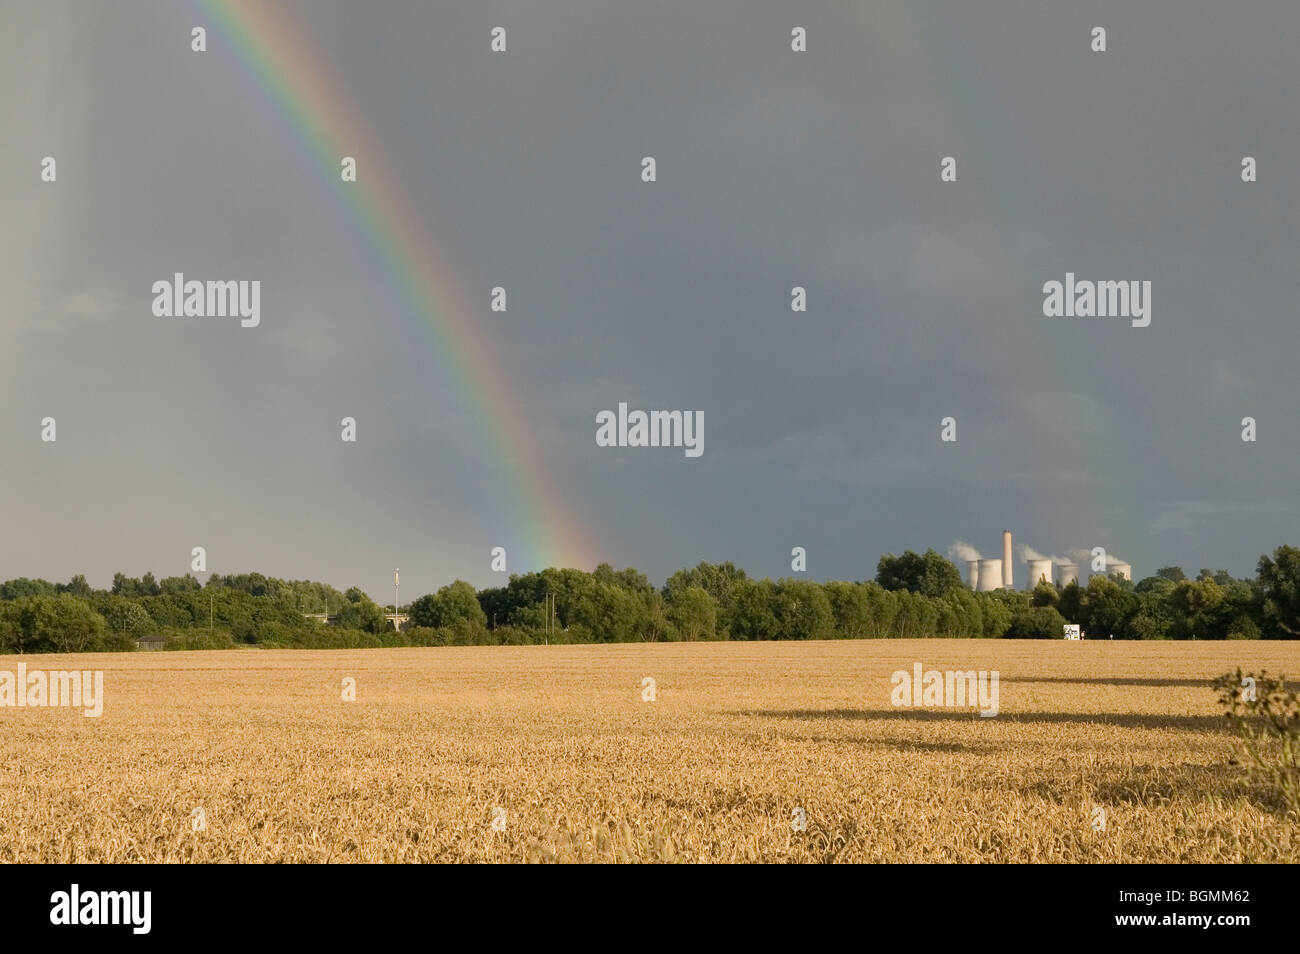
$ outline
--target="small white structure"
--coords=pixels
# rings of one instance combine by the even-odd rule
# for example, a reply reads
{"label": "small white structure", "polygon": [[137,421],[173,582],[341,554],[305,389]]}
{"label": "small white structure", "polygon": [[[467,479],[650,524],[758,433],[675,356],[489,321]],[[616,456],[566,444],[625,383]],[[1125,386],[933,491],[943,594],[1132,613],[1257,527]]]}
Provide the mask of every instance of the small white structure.
{"label": "small white structure", "polygon": [[1065,624],[1063,628],[1064,639],[1069,640],[1080,640],[1083,638],[1080,625],[1076,624]]}

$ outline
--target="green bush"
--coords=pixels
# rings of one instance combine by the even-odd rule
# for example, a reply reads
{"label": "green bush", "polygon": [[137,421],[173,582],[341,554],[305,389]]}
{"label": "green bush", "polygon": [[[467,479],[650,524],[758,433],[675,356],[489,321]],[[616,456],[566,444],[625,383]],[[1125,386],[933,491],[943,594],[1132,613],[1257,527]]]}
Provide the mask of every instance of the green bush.
{"label": "green bush", "polygon": [[0,652],[31,653],[54,653],[95,651],[106,631],[105,620],[86,599],[62,594],[56,596],[27,596],[0,604]]}
{"label": "green bush", "polygon": [[1251,777],[1271,785],[1290,812],[1300,819],[1300,696],[1287,686],[1285,676],[1271,677],[1262,669],[1258,674],[1244,673],[1239,667],[1235,672],[1222,676],[1215,682],[1226,716],[1238,735]]}
{"label": "green bush", "polygon": [[1016,613],[1013,617],[1005,635],[1010,638],[1063,639],[1065,620],[1053,606],[1032,606]]}
{"label": "green bush", "polygon": [[106,631],[102,636],[95,640],[93,646],[87,651],[104,652],[129,652],[138,650],[136,637],[126,633]]}
{"label": "green bush", "polygon": [[229,630],[215,630],[210,633],[206,630],[163,629],[165,639],[164,650],[191,650],[234,649],[238,645]]}
{"label": "green bush", "polygon": [[1226,639],[1234,639],[1257,640],[1261,638],[1261,632],[1259,627],[1251,618],[1243,616],[1233,621],[1226,634]]}

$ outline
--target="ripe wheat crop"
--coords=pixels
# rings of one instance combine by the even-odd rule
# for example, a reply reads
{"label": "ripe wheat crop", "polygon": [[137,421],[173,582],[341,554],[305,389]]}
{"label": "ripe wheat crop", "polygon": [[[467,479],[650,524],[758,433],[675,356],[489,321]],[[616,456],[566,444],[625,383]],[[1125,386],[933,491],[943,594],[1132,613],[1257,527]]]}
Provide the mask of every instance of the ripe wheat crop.
{"label": "ripe wheat crop", "polygon": [[[1211,681],[1234,667],[1296,673],[1298,643],[1155,643],[892,640],[800,643],[735,643],[318,651],[257,651],[0,657],[0,669],[104,669],[103,715],[92,719],[72,709],[0,708],[0,862],[400,862],[555,861],[1223,862],[1300,861],[1300,832],[1273,793],[1246,780]],[[998,716],[982,719],[974,709],[899,708],[891,704],[891,674],[919,662],[928,669],[997,670],[1001,678]],[[343,700],[344,680],[355,680],[355,701]]]}

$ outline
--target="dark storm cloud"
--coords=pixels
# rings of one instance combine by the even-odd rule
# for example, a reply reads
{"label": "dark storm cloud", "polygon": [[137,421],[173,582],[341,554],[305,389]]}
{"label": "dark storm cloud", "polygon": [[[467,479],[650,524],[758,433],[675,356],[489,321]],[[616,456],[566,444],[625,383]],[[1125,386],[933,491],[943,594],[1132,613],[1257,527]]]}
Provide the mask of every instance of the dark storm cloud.
{"label": "dark storm cloud", "polygon": [[[390,162],[398,189],[438,240],[508,373],[553,474],[604,559],[662,576],[698,559],[731,559],[759,573],[788,573],[790,547],[806,546],[814,577],[869,578],[880,553],[967,540],[993,551],[1003,526],[1047,552],[1100,544],[1124,554],[1141,576],[1168,562],[1250,571],[1258,553],[1299,536],[1294,471],[1298,132],[1292,49],[1300,14],[1292,3],[1105,5],[1055,11],[1030,3],[676,4],[290,4],[282,6],[378,138],[354,146],[363,176],[378,151]],[[185,572],[191,546],[207,546],[211,568],[360,583],[382,600],[393,565],[419,593],[459,576],[487,585],[490,546],[521,556],[527,542],[470,403],[448,383],[431,338],[305,148],[213,30],[207,55],[187,49],[196,8],[128,1],[108,6],[8,3],[0,36],[4,304],[0,322],[3,576]],[[262,327],[170,322],[150,314],[150,283],[173,274],[263,281]],[[1044,319],[1041,285],[1072,271],[1085,278],[1152,281],[1152,326]],[[703,410],[706,453],[597,448],[594,415],[617,405]],[[49,153],[60,162],[56,186],[38,182],[38,161]],[[1240,183],[1240,156],[1259,157],[1260,182]],[[487,53],[489,29],[508,28],[509,53]],[[958,417],[958,444],[939,444],[939,419]],[[359,445],[338,441],[343,415],[359,419]],[[38,442],[42,416],[58,418],[57,447]],[[790,313],[790,286],[808,287],[809,312]],[[508,313],[487,310],[491,286],[509,289]],[[810,52],[789,51],[791,26],[808,27]],[[957,156],[958,182],[938,182],[942,155]],[[1109,28],[1107,53],[1087,50],[1093,25]],[[639,182],[641,156],[659,160],[659,182]],[[1240,418],[1259,419],[1259,443],[1240,442]]]}

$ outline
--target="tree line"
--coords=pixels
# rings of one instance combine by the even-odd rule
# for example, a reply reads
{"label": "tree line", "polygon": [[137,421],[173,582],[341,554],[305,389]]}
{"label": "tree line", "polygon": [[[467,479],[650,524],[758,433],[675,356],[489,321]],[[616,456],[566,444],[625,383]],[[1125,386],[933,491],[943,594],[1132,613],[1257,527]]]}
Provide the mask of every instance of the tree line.
{"label": "tree line", "polygon": [[[1284,545],[1259,560],[1255,579],[1240,579],[1204,568],[1192,579],[1179,567],[1166,567],[1135,584],[1116,575],[1093,575],[1086,586],[1041,582],[1031,591],[971,592],[950,560],[932,550],[881,557],[874,580],[818,582],[795,578],[755,579],[729,562],[680,569],[658,588],[640,571],[601,565],[591,572],[556,568],[511,576],[507,585],[479,590],[459,579],[408,604],[409,627],[395,632],[383,609],[356,586],[342,592],[323,582],[282,580],[258,574],[212,575],[202,585],[194,576],[133,578],[117,573],[109,590],[93,589],[80,574],[65,584],[22,578],[0,583],[0,652],[19,653],[133,650],[142,637],[159,637],[168,649],[226,648],[240,645],[315,648],[665,641],[899,638],[1062,638],[1065,623],[1077,623],[1093,639],[1300,639],[1300,549]],[[329,616],[328,626],[310,615]]]}

